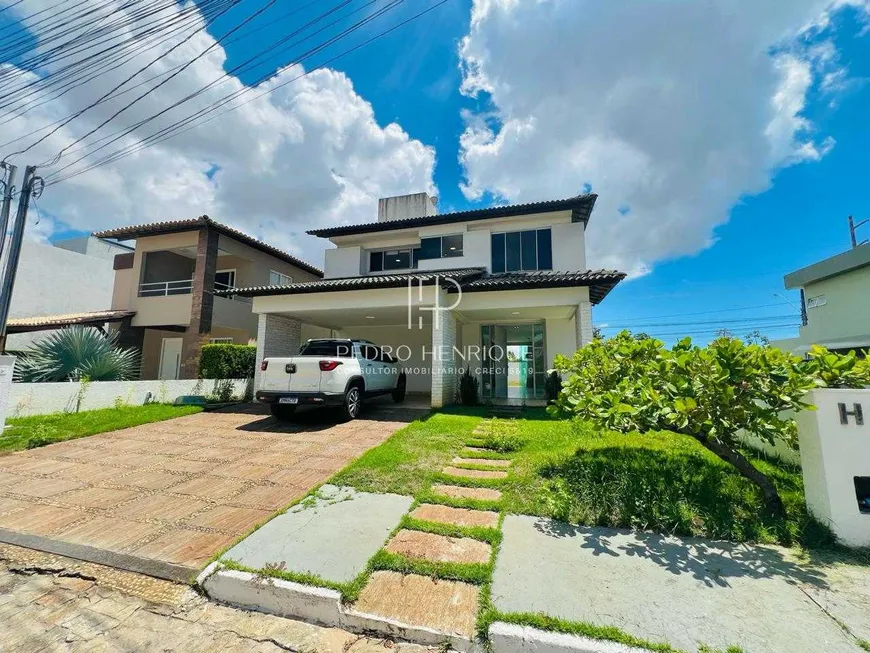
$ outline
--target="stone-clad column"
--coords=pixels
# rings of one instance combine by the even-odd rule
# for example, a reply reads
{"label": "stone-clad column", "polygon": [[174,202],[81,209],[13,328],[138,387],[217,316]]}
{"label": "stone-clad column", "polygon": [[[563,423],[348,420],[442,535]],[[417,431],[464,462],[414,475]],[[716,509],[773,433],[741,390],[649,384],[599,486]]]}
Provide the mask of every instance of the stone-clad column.
{"label": "stone-clad column", "polygon": [[262,387],[260,365],[263,359],[269,357],[289,357],[298,354],[301,343],[301,322],[294,319],[272,314],[259,314],[258,319],[257,350],[255,376],[255,389]]}
{"label": "stone-clad column", "polygon": [[198,367],[202,346],[207,343],[211,332],[214,303],[214,285],[217,262],[219,233],[207,226],[200,229],[197,247],[196,263],[193,276],[192,285],[191,319],[183,339],[181,379],[195,379],[198,375]]}
{"label": "stone-clad column", "polygon": [[432,344],[432,357],[431,406],[436,409],[455,402],[457,376],[455,370],[457,363],[454,348],[456,342],[457,326],[456,319],[452,311],[447,310],[433,311]]}
{"label": "stone-clad column", "polygon": [[577,348],[582,347],[591,342],[593,338],[593,329],[591,309],[591,302],[581,302],[577,307],[575,317],[576,336]]}

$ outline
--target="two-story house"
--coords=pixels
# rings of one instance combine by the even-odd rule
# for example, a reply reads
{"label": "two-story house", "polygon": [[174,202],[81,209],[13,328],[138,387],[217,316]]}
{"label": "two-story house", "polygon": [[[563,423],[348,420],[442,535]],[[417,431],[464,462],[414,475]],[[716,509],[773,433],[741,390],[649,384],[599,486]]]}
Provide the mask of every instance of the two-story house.
{"label": "two-story house", "polygon": [[[94,236],[124,241],[136,239],[134,250],[114,258],[114,287],[111,310],[130,314],[119,326],[122,346],[139,348],[142,353],[141,379],[196,379],[201,346],[210,342],[248,344],[257,339],[257,317],[251,312],[251,299],[230,292],[237,286],[283,286],[322,279],[323,274],[319,269],[270,245],[202,215],[191,219],[121,227],[99,232]],[[215,289],[229,291],[223,296],[215,296]],[[315,329],[309,337],[322,333]]]}
{"label": "two-story house", "polygon": [[585,230],[597,196],[585,195],[569,199],[439,214],[434,201],[424,193],[380,200],[377,222],[318,229],[307,233],[329,240],[336,248],[326,250],[324,279],[283,285],[239,286],[233,293],[253,299],[253,311],[259,317],[258,358],[293,355],[315,325],[326,335],[365,339],[387,348],[390,355],[400,360],[408,375],[408,391],[430,393],[434,408],[454,401],[460,370],[468,369],[479,379],[482,398],[496,400],[543,398],[546,371],[558,353],[569,355],[592,338],[591,306],[601,301],[625,275],[612,270],[588,271],[585,260]]}

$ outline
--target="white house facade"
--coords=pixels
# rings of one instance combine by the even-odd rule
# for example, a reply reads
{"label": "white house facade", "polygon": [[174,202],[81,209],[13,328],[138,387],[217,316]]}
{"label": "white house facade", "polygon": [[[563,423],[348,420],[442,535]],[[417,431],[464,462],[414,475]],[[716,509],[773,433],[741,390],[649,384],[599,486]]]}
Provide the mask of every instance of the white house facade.
{"label": "white house facade", "polygon": [[592,339],[591,307],[601,301],[625,275],[611,270],[587,270],[585,262],[585,230],[597,196],[585,195],[568,199],[440,214],[431,198],[422,194],[380,200],[378,222],[312,230],[309,234],[328,239],[336,247],[326,251],[324,279],[278,286],[236,288],[232,293],[252,298],[253,311],[259,316],[258,358],[294,355],[305,338],[330,336],[364,339],[380,345],[403,363],[408,377],[408,392],[430,393],[433,408],[454,402],[460,376],[465,369],[478,378],[480,398],[495,402],[543,400],[545,377],[557,354],[569,355]]}

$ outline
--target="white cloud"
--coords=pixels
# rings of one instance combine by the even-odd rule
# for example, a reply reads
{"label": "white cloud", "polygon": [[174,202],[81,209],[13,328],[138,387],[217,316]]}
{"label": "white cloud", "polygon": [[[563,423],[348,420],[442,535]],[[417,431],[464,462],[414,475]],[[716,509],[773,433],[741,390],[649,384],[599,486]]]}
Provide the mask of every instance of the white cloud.
{"label": "white cloud", "polygon": [[574,195],[588,182],[600,196],[589,234],[591,264],[643,274],[656,261],[696,252],[714,242],[713,228],[727,220],[731,208],[744,196],[765,191],[777,169],[801,162],[819,160],[835,143],[816,132],[804,115],[808,92],[818,83],[822,91],[835,91],[845,75],[830,37],[831,13],[846,5],[867,7],[865,0],[770,0],[766,2],[674,0],[636,2],[593,0],[474,0],[470,32],[460,44],[464,94],[491,93],[492,114],[467,114],[460,154],[466,177],[464,193],[473,200],[488,194],[508,201],[526,201]]}
{"label": "white cloud", "polygon": [[[397,124],[378,125],[371,104],[357,94],[348,76],[324,68],[279,89],[279,85],[302,74],[300,66],[289,67],[241,99],[248,99],[271,87],[277,90],[209,123],[122,160],[47,189],[39,205],[58,220],[76,229],[92,230],[125,224],[191,217],[205,213],[320,264],[324,242],[301,234],[321,225],[375,220],[377,197],[426,190],[435,193],[432,178],[435,159],[434,150],[413,139]],[[180,35],[149,51],[140,40],[126,46],[133,60],[0,127],[0,143],[21,136],[86,106],[140,67],[181,40]],[[218,47],[164,86],[152,92],[87,142],[133,125],[224,74],[225,53]],[[150,86],[143,86],[91,110],[26,155],[11,158],[18,165],[50,159],[62,148],[103,121]],[[232,77],[99,153],[94,158],[141,139],[242,87],[241,81]],[[133,85],[179,66],[216,42],[203,31],[133,80]],[[52,4],[54,0],[26,0],[10,10],[22,17]],[[42,169],[44,176],[79,157],[69,152],[57,167]],[[0,151],[5,155],[33,141],[31,136]],[[77,9],[104,4],[102,0],[83,0]],[[167,16],[183,10],[179,5],[163,10]],[[255,39],[250,42],[257,48],[267,45]],[[123,3],[119,0],[112,9],[117,12]],[[0,115],[0,124],[9,117]]]}

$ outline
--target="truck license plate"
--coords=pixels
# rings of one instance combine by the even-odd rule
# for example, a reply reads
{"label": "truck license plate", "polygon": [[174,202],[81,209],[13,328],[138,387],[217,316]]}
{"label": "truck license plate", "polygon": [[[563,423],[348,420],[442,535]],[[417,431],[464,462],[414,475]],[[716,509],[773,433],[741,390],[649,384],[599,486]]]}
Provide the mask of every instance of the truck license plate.
{"label": "truck license plate", "polygon": [[298,398],[296,397],[280,397],[278,403],[281,404],[298,404]]}

